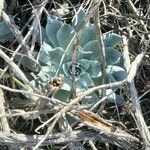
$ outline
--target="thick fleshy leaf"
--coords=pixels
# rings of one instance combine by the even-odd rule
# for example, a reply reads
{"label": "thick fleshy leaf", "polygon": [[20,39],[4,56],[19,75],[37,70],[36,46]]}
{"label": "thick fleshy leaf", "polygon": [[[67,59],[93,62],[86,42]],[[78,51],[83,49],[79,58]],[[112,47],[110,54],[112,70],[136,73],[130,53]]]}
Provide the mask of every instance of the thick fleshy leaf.
{"label": "thick fleshy leaf", "polygon": [[[96,86],[103,84],[102,72],[98,72],[100,73],[96,76],[98,77],[92,78],[92,79],[94,83],[95,87]],[[105,80],[106,85],[108,83],[116,82],[116,81],[113,76],[113,75],[106,73]]]}
{"label": "thick fleshy leaf", "polygon": [[116,94],[116,98],[115,101],[116,99],[116,104],[122,106],[124,106],[126,102],[123,96]]}
{"label": "thick fleshy leaf", "polygon": [[80,92],[85,90],[89,87],[95,86],[94,85],[94,84],[90,76],[86,71],[81,77],[80,75],[80,77],[77,81],[77,92]]}
{"label": "thick fleshy leaf", "polygon": [[107,73],[111,74],[114,78],[116,81],[120,81],[125,79],[127,76],[127,72],[122,68],[118,66],[113,66],[115,65],[111,66],[112,65],[108,66],[106,72],[107,70]]}
{"label": "thick fleshy leaf", "polygon": [[72,23],[73,28],[74,27],[77,32],[79,28],[80,26],[80,25],[84,19],[85,16],[85,12],[82,6],[81,6],[73,18]]}
{"label": "thick fleshy leaf", "polygon": [[[68,81],[67,79],[61,88],[62,89],[67,91],[71,91],[71,80],[69,79]],[[66,83],[69,82],[70,81],[70,83]]]}
{"label": "thick fleshy leaf", "polygon": [[1,35],[0,36],[0,42],[5,43],[7,41],[11,41],[15,38],[14,37],[12,33],[7,33],[9,34]]}
{"label": "thick fleshy leaf", "polygon": [[[51,52],[50,50],[49,55],[52,65],[57,66],[59,65],[63,54],[64,54],[64,50],[60,47],[56,47],[58,48],[54,48]],[[66,59],[66,58],[65,57],[65,59]]]}
{"label": "thick fleshy leaf", "polygon": [[47,17],[46,32],[48,37],[50,41],[53,45],[54,47],[58,47],[59,46],[57,38],[57,33],[60,28],[62,25],[62,24],[58,19],[56,16],[49,16],[51,17]]}
{"label": "thick fleshy leaf", "polygon": [[120,59],[121,59],[122,55],[120,52],[115,49],[111,47],[106,47],[106,52],[105,50],[106,54],[106,59],[107,65],[111,65],[119,63]]}
{"label": "thick fleshy leaf", "polygon": [[[107,74],[107,81],[106,79],[107,83],[111,83],[116,82],[116,80],[112,74],[111,75],[109,71]],[[106,69],[106,71],[107,71],[107,70]]]}
{"label": "thick fleshy leaf", "polygon": [[[86,44],[83,48],[82,50],[85,52],[87,52],[83,54],[83,58],[93,61],[91,60],[100,60],[100,57],[98,44],[96,40],[92,41],[91,41]],[[114,48],[112,47],[106,47],[105,49],[106,57],[106,61],[107,65],[114,64],[120,63],[119,62],[122,56],[122,54]]]}
{"label": "thick fleshy leaf", "polygon": [[86,52],[83,54],[83,58],[93,61],[94,60],[99,60],[99,48],[96,40],[94,40],[89,42],[83,47],[82,51]]}
{"label": "thick fleshy leaf", "polygon": [[4,21],[0,21],[0,42],[4,42],[3,43],[7,41],[11,41],[13,38],[14,37],[11,30],[10,29]]}
{"label": "thick fleshy leaf", "polygon": [[122,37],[119,35],[114,33],[108,32],[109,33],[105,33],[103,39],[104,37],[104,41],[105,47],[114,47],[119,44],[122,40]]}
{"label": "thick fleshy leaf", "polygon": [[70,76],[69,67],[71,64],[71,62],[67,62],[67,63],[62,64],[62,70],[64,75],[68,77]]}
{"label": "thick fleshy leaf", "polygon": [[72,85],[72,81],[69,75],[69,77],[67,76],[65,76],[64,79],[64,83],[62,87],[61,88],[61,89],[69,91],[71,91]]}
{"label": "thick fleshy leaf", "polygon": [[96,78],[100,76],[101,69],[101,65],[99,61],[95,60],[96,61],[89,61],[91,62],[90,65],[90,66],[87,72],[90,74],[91,78]]}
{"label": "thick fleshy leaf", "polygon": [[58,99],[64,102],[67,102],[65,101],[69,100],[71,93],[71,92],[66,90],[60,89],[54,96],[54,98]]}
{"label": "thick fleshy leaf", "polygon": [[82,47],[84,47],[87,43],[91,41],[96,40],[96,36],[94,26],[92,25],[88,26],[86,26],[83,30],[81,35],[79,45]]}
{"label": "thick fleshy leaf", "polygon": [[108,95],[108,98],[107,99],[109,102],[115,100],[116,98],[116,96],[115,91],[114,93],[112,89],[107,89],[106,91],[106,95]]}
{"label": "thick fleshy leaf", "polygon": [[[16,61],[21,63],[25,68],[29,68],[28,69],[33,71],[34,72],[38,72],[40,69],[40,64],[37,63],[39,62],[35,62],[36,60],[36,58],[38,54],[39,53],[35,52],[32,54],[32,59],[27,56],[21,55],[16,55],[15,58]],[[34,62],[33,60],[34,58]]]}
{"label": "thick fleshy leaf", "polygon": [[40,50],[38,54],[38,60],[39,60],[45,64],[50,66],[51,65],[51,61],[49,56],[49,52],[52,51],[52,47],[48,44],[44,42],[43,45],[42,45]]}
{"label": "thick fleshy leaf", "polygon": [[30,70],[35,71],[33,72],[38,72],[40,68],[38,64],[37,64],[33,61],[31,61],[33,60],[29,58],[25,56],[21,58],[21,63],[22,65]]}
{"label": "thick fleshy leaf", "polygon": [[85,70],[83,71],[87,71],[89,68],[91,64],[91,61],[90,61],[86,59],[81,59],[76,62],[80,65],[81,65],[81,67]]}
{"label": "thick fleshy leaf", "polygon": [[3,21],[0,21],[0,36],[3,35],[10,33],[11,31],[7,24]]}
{"label": "thick fleshy leaf", "polygon": [[61,47],[53,48],[49,45],[47,43],[43,43],[43,44],[39,53],[39,60],[47,65],[53,65],[57,67],[58,67],[59,64],[61,59],[64,52],[64,51]]}
{"label": "thick fleshy leaf", "polygon": [[67,24],[63,24],[59,30],[58,29],[57,36],[58,42],[61,48],[63,48],[65,51],[67,47],[74,36],[75,35],[75,31],[73,27]]}
{"label": "thick fleshy leaf", "polygon": [[[77,54],[76,59],[77,57],[77,60],[83,59],[83,56],[85,52],[83,50],[82,52],[82,47],[78,45]],[[69,50],[68,51],[66,54],[68,58],[69,61],[69,57],[71,62],[72,60],[73,50],[71,49]]]}
{"label": "thick fleshy leaf", "polygon": [[61,88],[62,90],[71,91],[72,81],[71,80],[71,76],[68,70],[68,64],[66,63],[64,63],[59,71],[58,75],[59,74],[63,74],[64,76],[64,83],[62,87]]}

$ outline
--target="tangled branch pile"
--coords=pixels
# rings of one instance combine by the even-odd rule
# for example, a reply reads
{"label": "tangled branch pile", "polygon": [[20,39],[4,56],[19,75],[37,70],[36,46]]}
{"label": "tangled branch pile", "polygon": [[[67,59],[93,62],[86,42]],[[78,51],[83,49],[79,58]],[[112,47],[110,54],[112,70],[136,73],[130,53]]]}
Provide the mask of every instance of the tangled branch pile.
{"label": "tangled branch pile", "polygon": [[149,117],[150,105],[149,99],[150,87],[149,75],[150,73],[150,50],[150,6],[149,1],[140,1],[132,0],[121,1],[105,0],[73,1],[69,0],[59,1],[36,0],[32,1],[28,0],[23,1],[19,0],[0,0],[0,106],[0,149],[8,149],[12,150],[23,149],[61,149],[82,150],[87,149],[100,150],[109,149],[113,150],[118,149],[150,149],[150,133],[149,129],[150,121]]}

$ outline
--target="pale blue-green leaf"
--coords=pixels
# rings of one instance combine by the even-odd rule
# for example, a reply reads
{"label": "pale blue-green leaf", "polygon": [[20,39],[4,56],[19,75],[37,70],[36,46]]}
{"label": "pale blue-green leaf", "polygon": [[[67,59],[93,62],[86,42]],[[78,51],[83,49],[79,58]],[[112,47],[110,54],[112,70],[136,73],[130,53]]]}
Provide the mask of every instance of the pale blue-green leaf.
{"label": "pale blue-green leaf", "polygon": [[77,81],[77,92],[80,92],[85,90],[89,87],[95,86],[94,85],[94,84],[90,76],[86,71],[82,76],[81,75]]}
{"label": "pale blue-green leaf", "polygon": [[[37,63],[30,58],[28,56],[22,55],[17,55],[15,56],[15,60],[16,60],[22,64],[25,68],[29,68],[28,69],[33,71],[34,72],[38,72],[40,69],[40,65],[39,65],[37,61]],[[37,56],[37,52],[34,52],[32,55],[34,60],[35,60],[35,59]]]}
{"label": "pale blue-green leaf", "polygon": [[[107,83],[111,83],[116,82],[116,81],[113,75],[112,74],[111,75],[109,71],[107,74],[108,79],[107,77]],[[106,69],[106,71],[107,71],[107,70]]]}
{"label": "pale blue-green leaf", "polygon": [[64,52],[64,51],[61,47],[53,48],[49,45],[45,43],[44,43],[41,48],[40,52],[39,53],[39,60],[44,63],[48,65],[52,65],[58,67],[59,64],[61,59]]}
{"label": "pale blue-green leaf", "polygon": [[124,60],[123,55],[122,55],[119,60],[119,61],[116,65],[121,67],[124,68]]}
{"label": "pale blue-green leaf", "polygon": [[125,71],[121,70],[123,71],[119,70],[121,71],[117,71],[113,73],[113,77],[117,80],[115,81],[121,81],[127,78],[127,72],[124,70]]}
{"label": "pale blue-green leaf", "polygon": [[[84,58],[83,57],[83,53],[85,52],[82,51],[82,47],[79,45],[78,44],[77,54],[76,58],[77,56],[77,60]],[[72,50],[70,54],[71,54],[71,61],[72,59],[72,53],[73,55]]]}
{"label": "pale blue-green leaf", "polygon": [[122,40],[122,37],[119,35],[114,33],[108,32],[109,33],[105,33],[103,39],[104,37],[104,41],[105,47],[114,47],[119,44]]}
{"label": "pale blue-green leaf", "polygon": [[119,106],[124,106],[126,102],[123,96],[116,94],[116,104],[121,105]]}
{"label": "pale blue-green leaf", "polygon": [[[61,88],[62,89],[67,91],[71,91],[71,84],[69,84],[65,82]],[[69,78],[69,80],[70,80],[70,79]],[[70,83],[71,83],[71,82],[70,81]]]}
{"label": "pale blue-green leaf", "polygon": [[71,62],[67,62],[67,63],[62,64],[62,69],[63,73],[66,77],[70,77],[69,67],[71,64]]}
{"label": "pale blue-green leaf", "polygon": [[[102,72],[100,71],[97,76],[98,77],[93,78],[94,84],[98,86],[99,85],[103,84]],[[108,83],[116,81],[111,74],[106,73],[105,78],[105,83]]]}
{"label": "pale blue-green leaf", "polygon": [[55,47],[59,47],[59,44],[57,38],[57,33],[60,28],[62,25],[62,24],[58,19],[56,16],[49,16],[51,17],[47,17],[46,32],[48,37],[50,41],[53,45]]}
{"label": "pale blue-green leaf", "polygon": [[45,64],[50,66],[51,64],[50,55],[49,57],[49,52],[53,50],[53,48],[48,44],[44,42],[43,45],[42,45],[40,50],[38,54],[38,59]]}
{"label": "pale blue-green leaf", "polygon": [[3,21],[0,21],[0,36],[2,36],[7,34],[12,33],[10,29],[7,24]]}
{"label": "pale blue-green leaf", "polygon": [[71,93],[71,92],[66,90],[60,89],[54,96],[54,98],[58,99],[64,102],[68,101],[70,97]]}
{"label": "pale blue-green leaf", "polygon": [[[103,84],[102,80],[103,82],[102,73],[103,72],[99,72],[97,76],[98,77],[93,78],[94,84],[96,86]],[[105,81],[105,83],[111,83],[116,82],[116,81],[112,74],[110,74],[106,72]],[[106,71],[107,71],[107,70],[106,69]]]}
{"label": "pale blue-green leaf", "polygon": [[100,76],[101,69],[101,65],[99,61],[95,60],[94,61],[90,61],[90,66],[87,72],[90,74],[91,78],[96,78]]}
{"label": "pale blue-green leaf", "polygon": [[92,25],[88,27],[87,26],[83,29],[80,39],[79,45],[82,47],[84,47],[87,43],[91,41],[96,40],[96,36],[94,26]]}
{"label": "pale blue-green leaf", "polygon": [[44,82],[49,81],[50,78],[48,78],[47,74],[43,73],[45,72],[40,71],[38,75],[39,78]]}
{"label": "pale blue-green leaf", "polygon": [[[64,70],[65,70],[64,68],[60,70],[59,74],[63,74],[64,76],[64,83],[62,87],[61,88],[61,89],[69,91],[71,91],[72,81],[71,82],[71,77],[67,69],[66,70],[67,71],[65,74]],[[67,67],[67,64],[66,64],[62,67]]]}
{"label": "pale blue-green leaf", "polygon": [[81,92],[87,90],[87,87],[86,87],[81,84],[77,82],[76,87],[76,92]]}
{"label": "pale blue-green leaf", "polygon": [[106,54],[106,59],[107,65],[110,65],[117,64],[120,60],[122,56],[122,54],[118,51],[115,49],[111,47],[106,47],[106,52],[105,50]]}
{"label": "pale blue-green leaf", "polygon": [[86,59],[81,59],[76,62],[80,64],[78,65],[82,65],[80,67],[85,71],[87,71],[89,68],[91,64],[91,61],[90,61]]}
{"label": "pale blue-green leaf", "polygon": [[[83,48],[82,50],[85,52],[87,52],[83,54],[83,58],[93,61],[91,60],[100,60],[100,53],[97,41],[95,40],[93,41],[91,41],[86,44]],[[112,47],[106,47],[105,50],[106,55],[106,59],[107,65],[114,64],[120,63],[119,62],[122,56],[122,54],[118,51]]]}
{"label": "pale blue-green leaf", "polygon": [[95,86],[98,86],[102,84],[102,78],[100,77],[96,77],[98,78],[92,78],[93,82]]}
{"label": "pale blue-green leaf", "polygon": [[83,58],[93,61],[94,60],[99,60],[99,48],[96,40],[94,40],[89,42],[83,47],[82,51],[86,52],[83,54]]}
{"label": "pale blue-green leaf", "polygon": [[59,30],[58,29],[57,35],[57,39],[60,46],[61,47],[62,47],[65,51],[70,42],[73,38],[75,34],[75,31],[73,27],[67,24],[63,24]]}
{"label": "pale blue-green leaf", "polygon": [[[58,48],[51,49],[53,50],[49,52],[49,55],[52,65],[57,66],[59,65],[62,57],[64,53],[64,50],[60,47],[56,47]],[[66,59],[66,58],[65,57],[65,59]]]}
{"label": "pale blue-green leaf", "polygon": [[125,79],[127,76],[127,72],[122,68],[118,66],[114,66],[113,64],[113,66],[111,65],[107,67],[107,73],[111,74],[114,78],[116,81],[120,81]]}
{"label": "pale blue-green leaf", "polygon": [[[72,48],[68,48],[70,49],[65,53],[65,57],[63,61],[64,63],[69,62],[73,61],[72,60],[73,50]],[[76,55],[77,59],[78,60],[83,58],[83,51],[81,51],[81,47],[79,45],[77,51],[77,57]]]}
{"label": "pale blue-green leaf", "polygon": [[85,12],[82,6],[81,6],[73,18],[72,23],[73,28],[74,27],[76,31],[78,31],[81,24],[84,19],[85,15]]}
{"label": "pale blue-green leaf", "polygon": [[13,35],[10,29],[4,21],[0,21],[0,42],[4,43],[4,42],[8,41],[12,41],[14,36]]}
{"label": "pale blue-green leaf", "polygon": [[5,43],[7,41],[11,41],[15,38],[14,37],[12,33],[7,33],[9,34],[1,35],[0,36],[0,42]]}
{"label": "pale blue-green leaf", "polygon": [[106,95],[109,97],[107,99],[110,103],[110,101],[114,101],[116,98],[116,96],[115,91],[114,93],[112,89],[108,89],[106,91]]}
{"label": "pale blue-green leaf", "polygon": [[24,56],[23,58],[22,56],[21,63],[22,65],[27,68],[35,72],[39,71],[40,67],[39,69],[39,65],[34,62],[30,59],[28,57]]}

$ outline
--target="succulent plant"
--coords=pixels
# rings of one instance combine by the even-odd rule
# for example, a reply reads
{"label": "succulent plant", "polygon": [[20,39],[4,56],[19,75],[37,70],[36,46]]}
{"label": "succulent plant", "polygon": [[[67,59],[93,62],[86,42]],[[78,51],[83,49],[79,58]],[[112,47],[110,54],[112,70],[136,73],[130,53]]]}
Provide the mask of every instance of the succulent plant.
{"label": "succulent plant", "polygon": [[[77,31],[78,31],[79,27],[85,16],[85,13],[82,7],[81,7],[72,21],[72,25],[67,24],[60,21],[58,17],[54,16],[48,16],[47,21],[46,28],[42,28],[43,32],[43,43],[39,52],[37,58],[41,66],[40,71],[33,77],[36,78],[30,82],[41,90],[46,90],[46,87],[49,80],[59,74],[63,74],[65,80],[64,84],[61,89],[57,92],[55,96],[59,99],[64,101],[68,100],[71,94],[72,82],[72,46],[68,46]],[[101,64],[99,56],[99,51],[98,44],[96,38],[95,29],[93,24],[87,23],[82,32],[78,46],[77,57],[75,68],[75,75],[76,87],[77,93],[82,92],[91,87],[95,85],[101,85]],[[113,82],[122,80],[126,77],[127,73],[123,68],[122,61],[122,54],[114,48],[122,41],[122,37],[114,33],[108,32],[109,33],[104,33],[103,38],[104,43],[105,47],[107,68],[106,67],[107,77],[106,75],[107,82]],[[111,90],[112,94],[109,96],[109,100],[116,99],[118,103],[122,103],[122,97],[116,94]],[[94,103],[99,100],[97,93],[93,93],[89,103]],[[62,57],[65,52],[65,56],[61,64]],[[110,93],[110,89],[106,93]]]}

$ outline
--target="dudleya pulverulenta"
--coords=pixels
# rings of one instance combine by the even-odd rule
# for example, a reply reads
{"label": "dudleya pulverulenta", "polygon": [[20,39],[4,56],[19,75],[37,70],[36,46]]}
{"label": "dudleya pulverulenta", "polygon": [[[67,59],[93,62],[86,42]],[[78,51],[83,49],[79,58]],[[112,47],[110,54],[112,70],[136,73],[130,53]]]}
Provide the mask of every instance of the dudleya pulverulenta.
{"label": "dudleya pulverulenta", "polygon": [[[61,89],[57,93],[55,96],[59,99],[65,101],[69,98],[71,94],[72,80],[72,45],[68,46],[79,28],[80,24],[83,20],[85,16],[85,13],[82,7],[81,7],[72,21],[72,25],[67,24],[60,21],[58,17],[54,16],[48,16],[47,21],[46,28],[43,28],[43,43],[37,57],[39,62],[41,65],[41,70],[37,75],[36,80],[31,81],[34,85],[36,82],[36,86],[44,88],[50,79],[56,75],[60,74],[64,75],[65,82]],[[96,38],[95,29],[93,24],[87,23],[83,30],[79,41],[77,54],[77,58],[75,66],[76,70],[76,87],[77,92],[82,92],[91,87],[95,85],[101,85],[101,65],[100,61],[98,44]],[[122,54],[117,50],[114,47],[120,43],[123,37],[113,33],[109,32],[103,35],[103,38],[105,46],[106,57],[107,69],[106,67],[107,75],[107,82],[113,82],[123,80],[127,74],[121,65],[122,63]],[[97,95],[94,92],[92,95],[91,102],[97,102],[99,99]],[[113,92],[110,97],[110,99],[115,99],[120,95],[117,95]],[[65,53],[64,59],[61,58]],[[106,93],[110,93],[110,89],[109,91]]]}

